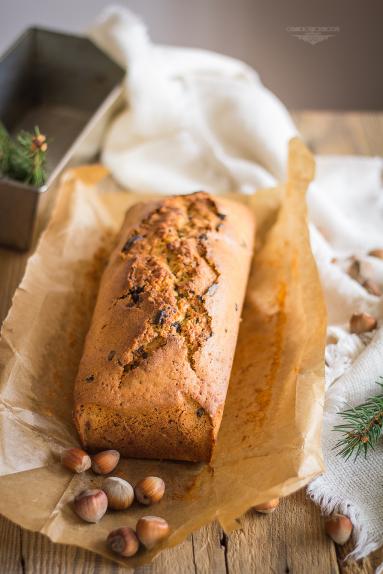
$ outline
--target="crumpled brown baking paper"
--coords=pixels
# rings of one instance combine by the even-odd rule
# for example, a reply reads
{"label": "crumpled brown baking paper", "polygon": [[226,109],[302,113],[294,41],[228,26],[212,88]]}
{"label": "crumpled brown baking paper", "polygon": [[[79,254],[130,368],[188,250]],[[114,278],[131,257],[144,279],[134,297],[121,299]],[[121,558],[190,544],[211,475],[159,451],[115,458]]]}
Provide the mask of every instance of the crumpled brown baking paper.
{"label": "crumpled brown baking paper", "polygon": [[[304,192],[314,173],[314,159],[299,140],[291,140],[289,154],[288,182],[278,189],[264,190],[251,197],[237,197],[255,210],[258,226],[255,252],[223,420],[213,461],[211,465],[122,459],[115,473],[133,483],[146,475],[159,475],[166,481],[166,496],[157,506],[149,509],[135,505],[124,512],[109,512],[98,524],[90,525],[79,521],[72,509],[73,496],[86,486],[100,484],[101,479],[90,472],[74,476],[57,462],[60,449],[79,443],[71,419],[73,383],[94,304],[101,270],[127,207],[138,199],[134,194],[118,191],[103,167],[92,166],[75,169],[65,175],[52,219],[28,265],[3,328],[0,348],[1,376],[0,431],[1,449],[0,472],[0,512],[23,527],[44,533],[56,542],[78,545],[131,566],[149,561],[162,549],[178,544],[192,531],[217,518],[227,532],[236,527],[235,519],[253,505],[296,491],[323,470],[320,442],[323,396],[325,309],[317,271],[310,250]],[[109,531],[123,525],[135,526],[137,519],[144,514],[155,514],[168,519],[172,532],[163,545],[150,552],[141,550],[135,558],[121,559],[107,550],[105,540]]]}

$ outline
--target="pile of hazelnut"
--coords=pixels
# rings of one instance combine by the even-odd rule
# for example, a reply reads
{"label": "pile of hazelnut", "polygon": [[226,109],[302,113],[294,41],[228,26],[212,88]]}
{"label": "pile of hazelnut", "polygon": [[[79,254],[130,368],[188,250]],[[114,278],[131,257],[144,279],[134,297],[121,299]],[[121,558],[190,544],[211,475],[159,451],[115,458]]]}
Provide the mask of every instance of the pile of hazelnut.
{"label": "pile of hazelnut", "polygon": [[[361,285],[368,293],[377,297],[383,297],[383,292],[380,286],[371,278],[372,268],[368,262],[359,260],[356,256],[352,256],[346,260],[348,260],[349,264],[347,269],[345,269],[350,277]],[[350,317],[349,326],[350,333],[361,335],[375,330],[378,326],[377,317],[365,312],[355,313]],[[368,256],[377,259],[383,259],[383,249],[372,249],[367,254]],[[338,259],[334,258],[331,263],[339,263]]]}
{"label": "pile of hazelnut", "polygon": [[[165,483],[161,478],[153,476],[146,477],[139,481],[134,487],[127,481],[119,477],[109,476],[104,479],[101,488],[87,489],[79,493],[74,500],[74,509],[77,515],[83,520],[90,523],[96,523],[103,517],[108,508],[114,510],[124,510],[130,507],[135,499],[141,504],[148,506],[161,500],[165,491]],[[151,549],[168,536],[169,532],[169,525],[163,518],[155,516],[144,516],[138,520],[135,530],[127,526],[112,531],[108,536],[106,542],[109,548],[114,552],[126,557],[130,557],[136,554],[141,543],[146,549]],[[80,448],[69,448],[62,452],[61,461],[64,466],[73,472],[82,473],[92,468],[93,472],[99,475],[108,475],[116,468],[120,458],[119,452],[115,450],[109,450],[97,453],[91,457]]]}
{"label": "pile of hazelnut", "polygon": [[[87,489],[79,493],[74,500],[74,509],[77,515],[86,522],[95,523],[101,519],[108,509],[117,510],[124,510],[130,507],[135,499],[141,504],[148,506],[159,502],[163,497],[165,490],[165,483],[161,478],[153,476],[145,477],[136,484],[134,488],[128,481],[116,476],[109,476],[104,479],[101,488]],[[157,516],[144,516],[138,520],[135,530],[128,526],[119,528],[110,532],[106,541],[108,547],[114,552],[125,557],[130,557],[136,554],[141,544],[147,549],[152,549],[169,535],[169,526],[166,520]],[[119,452],[115,450],[109,450],[97,453],[91,457],[84,451],[78,448],[70,448],[63,451],[61,458],[62,464],[73,472],[82,473],[92,468],[93,472],[99,475],[106,475],[112,472],[116,467],[120,458]],[[349,518],[340,514],[335,514],[325,517],[325,532],[339,545],[345,544],[351,537],[353,526]],[[252,507],[259,513],[268,514],[274,512],[279,505],[280,499],[276,498]]]}

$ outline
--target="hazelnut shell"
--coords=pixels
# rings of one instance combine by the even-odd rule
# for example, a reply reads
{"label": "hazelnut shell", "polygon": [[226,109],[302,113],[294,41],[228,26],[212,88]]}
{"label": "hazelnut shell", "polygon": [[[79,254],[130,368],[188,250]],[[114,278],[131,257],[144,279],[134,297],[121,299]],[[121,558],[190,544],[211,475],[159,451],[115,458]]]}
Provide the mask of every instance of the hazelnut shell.
{"label": "hazelnut shell", "polygon": [[74,498],[74,507],[76,514],[86,522],[95,523],[101,519],[107,510],[108,502],[106,494],[100,489],[88,489],[83,491]]}
{"label": "hazelnut shell", "polygon": [[92,456],[92,463],[91,461],[92,470],[97,474],[102,474],[100,475],[108,474],[114,470],[119,462],[120,456],[119,452],[115,450],[107,450],[98,453]]}
{"label": "hazelnut shell", "polygon": [[374,249],[369,252],[368,255],[376,258],[383,259],[383,248],[379,249]]}
{"label": "hazelnut shell", "polygon": [[261,504],[254,506],[254,508],[257,512],[265,514],[269,514],[275,511],[275,510],[279,504],[279,498],[276,498]]}
{"label": "hazelnut shell", "polygon": [[376,318],[371,315],[367,313],[362,313],[356,314],[356,313],[351,316],[350,322],[350,332],[356,334],[360,334],[374,330],[377,326],[377,322]]}
{"label": "hazelnut shell", "polygon": [[135,494],[136,498],[141,504],[146,505],[150,505],[159,502],[162,498],[164,494],[165,490],[165,483],[161,478],[153,476],[148,476],[138,482],[135,487]]}
{"label": "hazelnut shell", "polygon": [[122,527],[110,532],[107,538],[107,546],[114,552],[122,556],[126,557],[130,557],[136,554],[139,548],[139,541],[135,532],[132,528],[128,527]]}
{"label": "hazelnut shell", "polygon": [[378,297],[382,296],[382,292],[379,286],[375,281],[368,279],[366,279],[362,284],[362,285],[366,290],[369,293]]}
{"label": "hazelnut shell", "polygon": [[145,516],[140,518],[136,526],[136,533],[140,541],[147,549],[151,549],[167,537],[170,531],[169,526],[166,520],[160,517],[152,516]]}
{"label": "hazelnut shell", "polygon": [[325,529],[326,533],[336,544],[341,545],[345,544],[349,540],[351,536],[353,527],[351,520],[347,517],[343,515],[339,514],[334,514],[325,518]]}
{"label": "hazelnut shell", "polygon": [[134,491],[132,485],[124,479],[117,477],[108,477],[103,480],[102,489],[107,496],[108,502],[108,507],[114,510],[123,510],[131,506],[134,500]]}
{"label": "hazelnut shell", "polygon": [[81,473],[87,470],[91,467],[91,460],[88,454],[83,450],[79,448],[68,448],[62,452],[61,457],[61,461],[62,465],[72,471],[72,472]]}

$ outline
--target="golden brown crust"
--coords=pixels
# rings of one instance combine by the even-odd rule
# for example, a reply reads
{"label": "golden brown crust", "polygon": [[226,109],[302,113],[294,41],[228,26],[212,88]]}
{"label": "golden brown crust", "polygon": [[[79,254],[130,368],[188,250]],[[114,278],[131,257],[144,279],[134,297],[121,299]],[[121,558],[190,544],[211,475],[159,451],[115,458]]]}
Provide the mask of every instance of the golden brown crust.
{"label": "golden brown crust", "polygon": [[92,322],[87,338],[75,386],[75,422],[84,446],[90,449],[116,448],[125,456],[202,461],[210,460],[222,416],[234,351],[252,250],[254,227],[252,215],[244,206],[199,192],[185,196],[177,196],[137,204],[128,211],[120,235],[119,242],[104,273]]}

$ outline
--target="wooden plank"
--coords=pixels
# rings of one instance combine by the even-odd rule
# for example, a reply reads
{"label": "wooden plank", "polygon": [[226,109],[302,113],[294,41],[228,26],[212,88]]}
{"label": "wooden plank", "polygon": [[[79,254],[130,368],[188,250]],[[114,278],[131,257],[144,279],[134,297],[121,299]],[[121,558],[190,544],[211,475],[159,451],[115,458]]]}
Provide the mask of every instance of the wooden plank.
{"label": "wooden plank", "polygon": [[217,522],[216,522],[201,529],[192,535],[193,543],[195,571],[199,574],[227,574],[227,546],[226,544],[227,538],[224,534],[222,529]]}
{"label": "wooden plank", "polygon": [[383,113],[378,114],[374,113],[365,113],[362,118],[363,119],[359,118],[362,123],[362,127],[364,131],[366,138],[366,142],[368,151],[370,155],[383,156]]}
{"label": "wooden plank", "polygon": [[152,564],[141,567],[136,569],[134,574],[162,574],[176,572],[174,573],[196,574],[196,571],[194,559],[194,549],[192,536],[189,536],[187,540],[182,544],[176,547],[161,553]]}
{"label": "wooden plank", "polygon": [[366,133],[363,127],[366,114],[350,112],[336,113],[320,111],[322,112],[293,112],[293,118],[306,143],[314,153],[325,154],[345,154],[368,155],[371,153],[366,139]]}
{"label": "wooden plank", "polygon": [[[52,543],[47,537],[37,533],[33,533],[22,530],[22,548],[25,566],[24,574],[92,574],[96,572],[100,574],[126,574],[133,573],[133,570],[118,565],[93,553],[75,547]],[[159,555],[153,563],[136,569],[135,574],[161,574],[173,572],[188,574],[195,574],[196,570],[194,565],[193,544],[192,537],[189,537],[184,543]]]}
{"label": "wooden plank", "polygon": [[[89,574],[96,571],[101,574],[113,571],[114,574],[127,574],[133,570],[121,567],[92,553],[69,546],[54,544],[45,536],[23,530],[11,524],[11,528],[7,530],[7,521],[3,518],[4,530],[8,536],[4,538],[5,545],[0,554],[4,560],[5,566],[13,556],[15,564],[20,564],[21,551],[24,558],[24,570],[13,570],[17,572],[46,574],[77,573]],[[160,554],[153,564],[140,567],[134,570],[134,574],[163,574],[169,572],[183,574],[226,574],[225,553],[225,547],[221,544],[223,533],[218,524],[214,523],[203,528],[191,536],[182,544],[177,547]],[[14,572],[9,567],[0,572]]]}
{"label": "wooden plank", "polygon": [[22,559],[21,546],[21,529],[1,516],[0,517],[0,538],[1,542],[0,549],[0,572],[10,574],[20,574],[24,573],[24,564]]}
{"label": "wooden plank", "polygon": [[11,305],[11,303],[14,292],[19,284],[24,273],[29,254],[0,248],[0,324],[2,323]]}
{"label": "wooden plank", "polygon": [[240,519],[241,530],[231,534],[228,541],[227,561],[230,574],[256,573],[263,574],[274,572],[279,574],[291,572],[296,573],[315,573],[338,574],[337,560],[334,546],[324,533],[322,520],[318,509],[306,496],[302,490],[281,501],[280,506],[271,515],[261,515],[254,511],[250,511]]}

